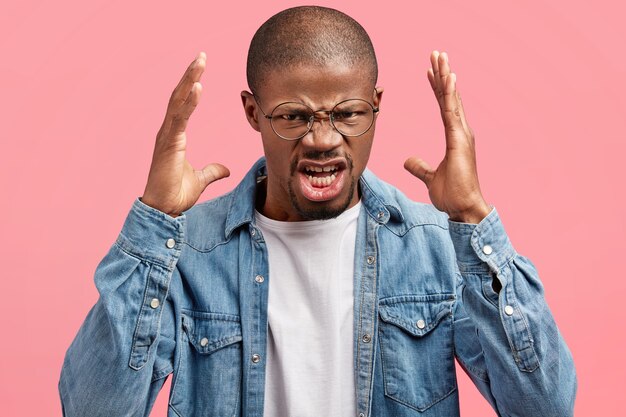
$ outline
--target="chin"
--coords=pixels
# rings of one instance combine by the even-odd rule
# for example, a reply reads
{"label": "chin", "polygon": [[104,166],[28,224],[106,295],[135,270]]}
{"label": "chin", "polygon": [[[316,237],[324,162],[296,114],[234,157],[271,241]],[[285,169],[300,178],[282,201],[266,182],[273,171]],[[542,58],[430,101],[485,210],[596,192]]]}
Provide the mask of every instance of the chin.
{"label": "chin", "polygon": [[352,178],[346,192],[347,190],[346,196],[340,198],[327,201],[316,202],[310,201],[300,195],[301,199],[305,200],[305,204],[301,204],[290,182],[288,189],[292,206],[301,217],[306,220],[325,220],[335,218],[337,217],[349,208],[354,196],[356,185],[356,181]]}

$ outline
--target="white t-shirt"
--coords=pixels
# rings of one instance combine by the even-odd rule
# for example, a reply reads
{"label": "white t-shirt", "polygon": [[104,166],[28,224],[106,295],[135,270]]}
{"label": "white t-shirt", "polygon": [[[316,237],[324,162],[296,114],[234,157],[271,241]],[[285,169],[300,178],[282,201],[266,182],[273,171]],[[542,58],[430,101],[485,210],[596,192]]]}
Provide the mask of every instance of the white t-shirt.
{"label": "white t-shirt", "polygon": [[334,219],[293,222],[274,221],[256,212],[256,222],[264,237],[268,249],[269,270],[268,331],[264,415],[268,417],[339,416],[353,416],[356,412],[356,398],[354,380],[353,335],[353,286],[354,256],[358,215],[361,207],[360,202]]}

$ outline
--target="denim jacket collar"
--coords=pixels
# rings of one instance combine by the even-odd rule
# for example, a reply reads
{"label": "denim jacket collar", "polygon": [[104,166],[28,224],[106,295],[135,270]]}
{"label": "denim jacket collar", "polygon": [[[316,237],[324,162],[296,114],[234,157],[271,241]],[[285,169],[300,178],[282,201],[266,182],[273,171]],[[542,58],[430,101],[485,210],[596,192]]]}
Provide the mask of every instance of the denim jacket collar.
{"label": "denim jacket collar", "polygon": [[[227,239],[235,229],[245,224],[253,222],[256,196],[256,185],[267,176],[265,157],[261,157],[252,167],[232,192],[226,220],[225,235]],[[397,198],[384,183],[375,176],[367,167],[359,180],[362,204],[369,215],[381,224],[396,223],[400,224],[406,221]]]}

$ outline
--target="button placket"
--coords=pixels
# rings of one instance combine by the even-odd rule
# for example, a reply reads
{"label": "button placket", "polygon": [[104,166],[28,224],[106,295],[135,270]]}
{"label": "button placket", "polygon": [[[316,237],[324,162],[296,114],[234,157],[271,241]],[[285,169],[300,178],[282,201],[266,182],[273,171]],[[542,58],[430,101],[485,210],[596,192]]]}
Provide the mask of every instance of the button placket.
{"label": "button placket", "polygon": [[514,314],[514,309],[511,305],[507,305],[504,307],[504,311],[506,315],[511,316]]}

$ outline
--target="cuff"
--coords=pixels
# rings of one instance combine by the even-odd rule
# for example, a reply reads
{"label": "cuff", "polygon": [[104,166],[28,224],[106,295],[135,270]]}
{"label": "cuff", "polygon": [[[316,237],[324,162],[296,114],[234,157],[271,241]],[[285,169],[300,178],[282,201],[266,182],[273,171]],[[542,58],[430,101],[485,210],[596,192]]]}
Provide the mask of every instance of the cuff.
{"label": "cuff", "polygon": [[448,220],[450,236],[454,245],[458,262],[460,266],[476,266],[479,264],[487,264],[490,270],[496,273],[516,255],[515,251],[504,229],[504,227],[494,206],[491,211],[480,223],[476,224],[462,223]]}
{"label": "cuff", "polygon": [[184,214],[174,218],[162,212],[147,205],[137,198],[134,202],[116,242],[123,250],[145,261],[159,264],[168,269],[173,269],[180,255],[184,238],[184,232],[186,219]]}

